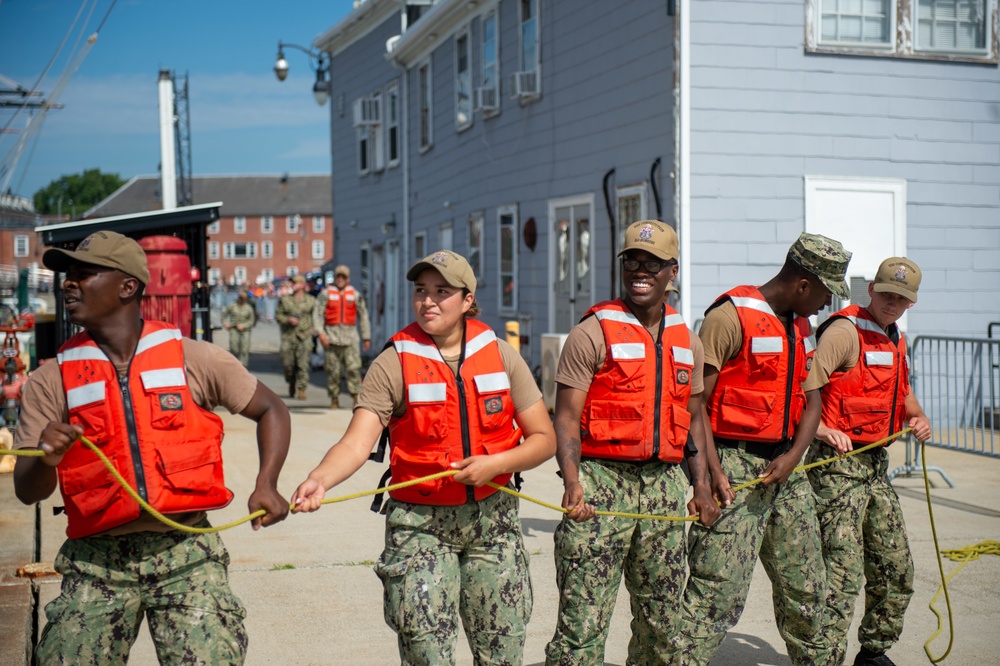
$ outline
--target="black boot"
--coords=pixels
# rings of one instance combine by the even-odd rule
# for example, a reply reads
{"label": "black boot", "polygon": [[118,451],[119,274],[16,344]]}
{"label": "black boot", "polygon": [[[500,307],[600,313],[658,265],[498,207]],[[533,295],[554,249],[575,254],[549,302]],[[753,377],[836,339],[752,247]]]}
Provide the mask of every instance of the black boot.
{"label": "black boot", "polygon": [[894,662],[884,653],[876,653],[866,648],[862,647],[854,662],[854,666],[895,666]]}

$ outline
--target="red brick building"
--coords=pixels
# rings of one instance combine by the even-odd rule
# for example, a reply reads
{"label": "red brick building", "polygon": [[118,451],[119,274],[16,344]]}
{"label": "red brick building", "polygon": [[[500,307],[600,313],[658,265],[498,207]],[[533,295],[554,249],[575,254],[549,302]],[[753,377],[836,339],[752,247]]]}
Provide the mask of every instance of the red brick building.
{"label": "red brick building", "polygon": [[[206,278],[210,284],[253,284],[266,282],[277,277],[304,274],[318,269],[333,256],[332,188],[330,175],[287,175],[195,176],[192,180],[194,204],[221,202],[220,219],[209,225],[207,250],[209,273]],[[84,215],[85,219],[143,212],[161,208],[158,176],[143,176],[134,178]]]}

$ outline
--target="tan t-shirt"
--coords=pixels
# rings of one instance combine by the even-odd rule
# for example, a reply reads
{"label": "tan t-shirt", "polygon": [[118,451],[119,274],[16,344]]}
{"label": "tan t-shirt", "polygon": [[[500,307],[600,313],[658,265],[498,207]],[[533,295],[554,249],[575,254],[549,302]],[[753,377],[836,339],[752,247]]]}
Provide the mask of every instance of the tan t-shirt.
{"label": "tan t-shirt", "polygon": [[838,319],[830,324],[824,331],[818,341],[810,372],[803,386],[804,391],[820,389],[828,383],[833,372],[843,372],[855,367],[860,358],[860,343],[856,327],[847,319]]}
{"label": "tan t-shirt", "polygon": [[[364,408],[376,414],[383,426],[387,426],[391,417],[401,417],[405,411],[405,402],[402,366],[395,348],[391,347],[381,352],[371,365],[365,377],[356,408]],[[521,356],[504,340],[497,340],[503,364],[510,379],[512,400],[516,414],[523,412],[539,401],[542,396],[527,365]],[[443,358],[453,372],[457,371],[459,355]]]}
{"label": "tan t-shirt", "polygon": [[[606,344],[603,331],[597,317],[592,316],[585,319],[571,330],[564,343],[557,368],[556,382],[565,386],[587,392],[596,374],[603,368],[606,358]],[[703,347],[698,337],[689,331],[690,345],[694,360],[694,365],[690,386],[693,395],[702,393],[704,388],[703,378],[704,356]],[[654,340],[659,331],[659,324],[648,330]]]}
{"label": "tan t-shirt", "polygon": [[[244,368],[238,359],[217,345],[185,338],[182,342],[188,385],[195,403],[209,411],[221,406],[235,414],[244,410],[256,391],[257,379]],[[52,421],[68,423],[68,412],[66,398],[58,363],[54,359],[34,371],[25,385],[15,438],[15,448],[37,448],[43,430]],[[143,511],[139,518],[132,522],[104,533],[108,535],[148,531],[167,531],[171,529]],[[173,520],[188,525],[194,524],[204,516],[204,512],[170,515]],[[115,366],[120,375],[127,370],[128,364]]]}
{"label": "tan t-shirt", "polygon": [[[699,335],[704,346],[705,364],[720,370],[728,362],[738,357],[743,344],[742,329],[736,307],[731,301],[727,301],[707,312],[699,331]],[[783,326],[787,326],[787,317],[775,314]]]}

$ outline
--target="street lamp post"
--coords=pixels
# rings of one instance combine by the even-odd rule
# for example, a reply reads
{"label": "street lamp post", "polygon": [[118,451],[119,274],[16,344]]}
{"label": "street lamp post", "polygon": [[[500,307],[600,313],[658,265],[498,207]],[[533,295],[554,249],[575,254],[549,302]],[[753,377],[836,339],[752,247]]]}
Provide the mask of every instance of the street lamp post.
{"label": "street lamp post", "polygon": [[330,83],[326,77],[329,70],[329,62],[327,54],[322,51],[315,51],[299,45],[290,43],[285,43],[279,40],[277,58],[273,68],[278,81],[284,81],[288,73],[289,67],[284,55],[284,48],[292,48],[306,53],[309,59],[309,66],[316,74],[316,80],[313,87],[314,97],[318,105],[323,106],[329,97],[330,91]]}

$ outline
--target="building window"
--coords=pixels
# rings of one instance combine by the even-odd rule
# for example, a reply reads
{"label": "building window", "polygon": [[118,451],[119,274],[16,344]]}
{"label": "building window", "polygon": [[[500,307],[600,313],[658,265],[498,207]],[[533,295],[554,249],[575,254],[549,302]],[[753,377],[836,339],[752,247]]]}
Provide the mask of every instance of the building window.
{"label": "building window", "polygon": [[325,240],[314,240],[311,245],[312,255],[311,253],[312,259],[323,260],[325,257]]}
{"label": "building window", "polygon": [[431,61],[426,61],[418,67],[418,90],[420,133],[420,151],[428,150],[433,144],[432,124],[432,84]]}
{"label": "building window", "polygon": [[455,119],[456,129],[460,131],[472,125],[472,105],[471,46],[468,27],[455,37]]}
{"label": "building window", "polygon": [[299,270],[297,266],[288,266],[286,269],[286,276],[292,277],[299,274]]}
{"label": "building window", "polygon": [[245,266],[236,266],[233,273],[236,284],[245,284],[247,280],[247,270]]}
{"label": "building window", "polygon": [[384,162],[384,156],[379,155],[382,151],[381,106],[382,99],[380,91],[355,100],[353,113],[357,139],[359,176],[366,174],[373,170],[382,170]]}
{"label": "building window", "polygon": [[427,233],[423,231],[413,235],[413,257],[418,260],[424,257],[428,254],[426,244]]}
{"label": "building window", "polygon": [[998,15],[998,0],[807,0],[807,51],[868,56],[879,55],[906,58],[998,63],[995,41],[991,38]]}
{"label": "building window", "polygon": [[220,231],[220,223],[217,219],[216,221],[212,222],[207,225],[206,230],[208,234],[218,234]]}
{"label": "building window", "polygon": [[470,214],[468,221],[468,253],[467,257],[474,274],[479,281],[482,277],[483,249],[483,230],[484,214],[481,210]]}
{"label": "building window", "polygon": [[357,127],[358,170],[360,175],[368,174],[370,169],[369,165],[370,155],[370,126]]}
{"label": "building window", "polygon": [[24,257],[28,257],[30,252],[30,243],[28,235],[14,235],[14,256],[19,258]]}
{"label": "building window", "polygon": [[208,272],[208,279],[210,285],[215,285],[221,283],[222,277],[221,273],[221,269],[215,268],[211,268]]}
{"label": "building window", "polygon": [[392,167],[397,166],[400,162],[400,153],[399,88],[398,83],[394,82],[389,85],[386,91],[386,113],[387,135],[388,167]]}
{"label": "building window", "polygon": [[300,215],[293,215],[291,216],[286,216],[286,233],[298,233],[301,220]]}
{"label": "building window", "polygon": [[312,216],[312,228],[314,233],[323,233],[325,230],[325,216]]}
{"label": "building window", "polygon": [[297,259],[299,255],[298,252],[298,241],[286,241],[286,258],[291,259]]}
{"label": "building window", "polygon": [[269,268],[265,268],[261,270],[261,272],[257,283],[265,283],[273,281],[274,277],[274,273],[273,269]]}
{"label": "building window", "polygon": [[234,233],[239,234],[246,234],[246,218],[242,216],[238,216],[234,218]]}
{"label": "building window", "polygon": [[499,111],[499,84],[500,70],[498,48],[499,43],[497,13],[495,9],[485,14],[481,21],[481,85],[476,90],[475,102],[476,108],[486,114],[494,114]]}
{"label": "building window", "polygon": [[440,225],[439,230],[439,249],[446,250],[453,250],[453,225],[451,220]]}
{"label": "building window", "polygon": [[540,94],[539,50],[538,41],[539,37],[538,0],[520,0],[519,7],[520,40],[519,71],[513,75],[512,95],[520,98],[533,97]]}
{"label": "building window", "polygon": [[223,259],[244,259],[248,258],[252,259],[257,257],[257,243],[253,242],[248,243],[244,242],[227,242],[223,244]]}
{"label": "building window", "polygon": [[262,241],[262,258],[267,259],[271,259],[273,256],[273,241]]}
{"label": "building window", "polygon": [[208,244],[208,259],[220,259],[220,243],[217,241],[210,241]]}
{"label": "building window", "polygon": [[274,228],[272,216],[263,216],[261,219],[261,232],[265,234],[269,234],[273,233]]}
{"label": "building window", "polygon": [[517,235],[518,227],[517,210],[516,206],[503,206],[498,209],[499,245],[498,278],[499,290],[498,302],[501,311],[508,312],[516,311],[518,307],[517,289],[518,257],[517,251],[518,247]]}
{"label": "building window", "polygon": [[381,117],[382,95],[381,91],[377,91],[372,94],[372,101],[379,110],[378,118],[378,122],[370,126],[370,146],[371,156],[370,163],[373,170],[378,172],[384,170],[385,166],[384,131],[384,127],[381,121]]}

